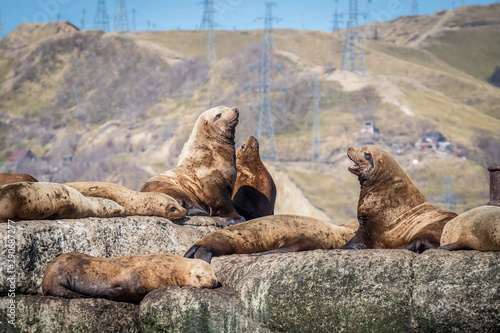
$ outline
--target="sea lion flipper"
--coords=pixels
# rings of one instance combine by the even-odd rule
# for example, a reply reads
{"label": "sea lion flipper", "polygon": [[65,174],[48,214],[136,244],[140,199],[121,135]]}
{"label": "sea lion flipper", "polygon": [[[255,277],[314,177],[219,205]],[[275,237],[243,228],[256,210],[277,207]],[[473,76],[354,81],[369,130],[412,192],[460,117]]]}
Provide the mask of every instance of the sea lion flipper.
{"label": "sea lion flipper", "polygon": [[434,249],[438,247],[438,246],[434,244],[430,241],[426,239],[416,239],[411,242],[402,246],[401,246],[397,249],[406,249],[420,254],[429,249]]}
{"label": "sea lion flipper", "polygon": [[472,250],[472,248],[465,244],[459,240],[459,241],[452,243],[448,244],[438,247],[438,249],[449,250],[447,251],[464,250]]}
{"label": "sea lion flipper", "polygon": [[208,248],[204,246],[201,246],[195,251],[194,256],[195,259],[201,259],[205,261],[210,264],[212,259],[213,255],[212,251]]}
{"label": "sea lion flipper", "polygon": [[194,255],[196,251],[197,251],[200,246],[201,245],[193,245],[184,255],[185,258],[194,258]]}

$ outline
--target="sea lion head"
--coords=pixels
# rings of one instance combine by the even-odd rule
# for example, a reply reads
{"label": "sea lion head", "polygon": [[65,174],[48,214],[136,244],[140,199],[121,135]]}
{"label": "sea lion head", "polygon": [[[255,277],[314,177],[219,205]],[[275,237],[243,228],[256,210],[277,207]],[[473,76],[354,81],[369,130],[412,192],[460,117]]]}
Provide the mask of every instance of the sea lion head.
{"label": "sea lion head", "polygon": [[234,145],[235,131],[237,125],[239,121],[239,111],[237,107],[231,108],[223,106],[219,106],[208,110],[201,114],[196,125],[196,126],[200,126],[205,130],[201,131],[206,134],[205,137],[222,141],[222,142]]}
{"label": "sea lion head", "polygon": [[240,147],[236,153],[236,159],[238,160],[251,159],[255,159],[255,157],[259,158],[259,144],[256,138],[252,136],[250,136],[246,142],[240,146]]}
{"label": "sea lion head", "polygon": [[208,288],[210,289],[220,287],[221,285],[216,276],[213,268],[210,264],[203,260],[199,259],[189,259],[189,263],[188,284],[194,286],[198,288]]}
{"label": "sea lion head", "polygon": [[372,146],[364,146],[359,148],[351,147],[347,150],[347,155],[353,164],[348,167],[349,171],[358,177],[361,185],[369,185],[379,181],[383,174],[388,174],[384,171],[392,162],[393,158],[385,151],[379,148]]}

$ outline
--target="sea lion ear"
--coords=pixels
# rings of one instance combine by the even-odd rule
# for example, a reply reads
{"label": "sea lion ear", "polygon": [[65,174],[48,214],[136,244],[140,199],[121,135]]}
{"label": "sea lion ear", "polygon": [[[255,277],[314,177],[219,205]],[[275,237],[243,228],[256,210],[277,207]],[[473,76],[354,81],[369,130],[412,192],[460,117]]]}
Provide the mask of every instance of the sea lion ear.
{"label": "sea lion ear", "polygon": [[383,164],[384,162],[382,158],[379,158],[378,161],[379,164]]}
{"label": "sea lion ear", "polygon": [[207,119],[206,121],[205,119],[204,124],[207,125],[208,123]]}

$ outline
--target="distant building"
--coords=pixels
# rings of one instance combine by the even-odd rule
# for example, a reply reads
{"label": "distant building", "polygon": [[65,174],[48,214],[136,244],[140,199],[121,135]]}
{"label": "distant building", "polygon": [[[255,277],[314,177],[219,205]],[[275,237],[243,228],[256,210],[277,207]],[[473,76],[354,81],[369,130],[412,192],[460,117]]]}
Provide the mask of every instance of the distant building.
{"label": "distant building", "polygon": [[423,137],[421,142],[416,144],[417,148],[423,151],[447,152],[451,151],[451,144],[441,133],[437,131],[426,133]]}
{"label": "distant building", "polygon": [[13,151],[9,159],[9,162],[20,162],[28,160],[29,161],[35,161],[36,159],[35,155],[30,151],[32,150],[23,149],[19,149],[21,150],[17,150]]}
{"label": "distant building", "polygon": [[377,127],[375,126],[375,122],[373,121],[365,121],[362,128],[361,127],[360,133],[363,135],[370,135],[372,136],[379,133],[379,131]]}

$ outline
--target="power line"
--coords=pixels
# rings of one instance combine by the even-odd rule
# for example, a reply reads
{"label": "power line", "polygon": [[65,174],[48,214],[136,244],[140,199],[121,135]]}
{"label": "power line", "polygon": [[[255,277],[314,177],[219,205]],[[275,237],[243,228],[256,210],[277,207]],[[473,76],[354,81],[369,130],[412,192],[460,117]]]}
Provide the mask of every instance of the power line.
{"label": "power line", "polygon": [[132,9],[132,31],[136,31],[136,26],[135,13],[135,9]]}
{"label": "power line", "polygon": [[359,71],[365,74],[366,68],[362,39],[359,32],[358,17],[361,14],[358,10],[358,4],[357,0],[349,0],[349,16],[344,48],[344,52],[342,62],[342,71]]}
{"label": "power line", "polygon": [[115,31],[128,31],[129,29],[128,19],[127,14],[125,0],[119,0],[117,7],[117,11],[116,14],[114,27]]}
{"label": "power line", "polygon": [[97,8],[96,13],[94,19],[94,29],[99,29],[108,32],[110,31],[109,26],[109,17],[107,13],[105,2],[105,0],[98,0]]}

